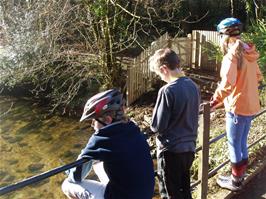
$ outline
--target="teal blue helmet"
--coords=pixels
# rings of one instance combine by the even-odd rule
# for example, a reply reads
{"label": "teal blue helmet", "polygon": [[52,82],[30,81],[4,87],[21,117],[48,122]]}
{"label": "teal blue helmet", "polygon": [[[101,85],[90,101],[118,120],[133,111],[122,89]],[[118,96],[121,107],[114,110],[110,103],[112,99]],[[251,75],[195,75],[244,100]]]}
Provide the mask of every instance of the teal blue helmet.
{"label": "teal blue helmet", "polygon": [[223,34],[231,36],[236,36],[241,34],[242,32],[243,26],[241,22],[236,18],[226,18],[219,23],[217,27],[217,31],[221,34]]}

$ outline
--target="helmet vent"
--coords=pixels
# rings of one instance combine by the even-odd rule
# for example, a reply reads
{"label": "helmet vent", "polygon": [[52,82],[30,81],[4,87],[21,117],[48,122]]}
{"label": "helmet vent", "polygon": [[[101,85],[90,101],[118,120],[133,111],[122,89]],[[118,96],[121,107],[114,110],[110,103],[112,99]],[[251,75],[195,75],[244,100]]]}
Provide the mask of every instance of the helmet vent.
{"label": "helmet vent", "polygon": [[123,104],[122,95],[120,91],[116,89],[111,89],[97,94],[89,99],[86,104],[84,108],[83,114],[80,120],[81,121],[91,118],[97,118],[103,115],[112,111],[116,112],[120,112],[122,109]]}
{"label": "helmet vent", "polygon": [[102,110],[107,108],[108,106],[107,107],[108,98],[106,98],[102,100],[97,104],[96,103],[95,110],[96,115],[98,115]]}

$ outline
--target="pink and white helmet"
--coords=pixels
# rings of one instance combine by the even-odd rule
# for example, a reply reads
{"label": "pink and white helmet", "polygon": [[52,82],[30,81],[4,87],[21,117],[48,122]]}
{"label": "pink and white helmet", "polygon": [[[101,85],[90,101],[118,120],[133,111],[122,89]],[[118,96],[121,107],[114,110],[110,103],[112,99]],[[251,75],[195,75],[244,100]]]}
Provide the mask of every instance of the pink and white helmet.
{"label": "pink and white helmet", "polygon": [[87,119],[98,118],[105,114],[106,113],[113,111],[121,111],[123,107],[123,103],[122,94],[118,89],[112,89],[105,91],[97,94],[93,96],[87,101],[81,118],[80,121],[86,120]]}

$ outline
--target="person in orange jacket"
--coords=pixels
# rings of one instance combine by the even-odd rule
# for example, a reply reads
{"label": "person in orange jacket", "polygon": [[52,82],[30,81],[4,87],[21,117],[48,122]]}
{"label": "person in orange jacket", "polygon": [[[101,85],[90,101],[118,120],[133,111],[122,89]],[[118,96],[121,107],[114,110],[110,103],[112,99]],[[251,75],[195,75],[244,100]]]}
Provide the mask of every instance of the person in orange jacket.
{"label": "person in orange jacket", "polygon": [[242,41],[240,36],[242,32],[242,24],[237,18],[227,18],[222,20],[217,27],[218,32],[222,35],[220,46],[224,55],[220,72],[221,81],[214,94],[210,102],[212,109],[215,109],[218,104],[224,103],[226,114],[226,129],[229,152],[232,170],[230,176],[218,176],[217,183],[220,187],[235,191],[241,190],[244,175],[248,164],[248,155],[247,140],[251,122],[255,114],[259,112],[260,108],[258,85],[262,79],[262,75],[257,62],[259,55],[253,44],[246,43]]}

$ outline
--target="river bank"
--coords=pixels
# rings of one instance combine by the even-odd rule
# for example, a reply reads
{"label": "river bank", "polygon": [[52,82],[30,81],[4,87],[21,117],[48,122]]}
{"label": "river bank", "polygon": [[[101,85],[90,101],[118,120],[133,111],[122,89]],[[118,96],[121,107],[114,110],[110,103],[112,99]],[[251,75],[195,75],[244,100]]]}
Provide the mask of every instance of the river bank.
{"label": "river bank", "polygon": [[[40,173],[71,162],[75,160],[80,151],[85,145],[92,132],[88,124],[83,124],[79,123],[78,118],[74,119],[52,115],[46,110],[31,102],[11,97],[0,97],[0,122],[1,126],[0,131],[0,154],[1,158],[0,167],[0,186],[4,186],[21,180]],[[27,187],[3,197],[4,199],[47,198],[59,199],[64,197],[61,191],[61,183],[65,177],[63,173],[52,177],[32,186]]]}
{"label": "river bank", "polygon": [[[51,114],[46,108],[42,108],[37,104],[30,101],[9,97],[0,97],[0,120],[1,124],[0,133],[0,153],[1,157],[0,170],[0,186],[4,186],[73,161],[85,145],[92,132],[89,124],[78,123],[79,117],[69,118]],[[23,189],[5,196],[4,199],[47,198],[60,199],[65,197],[61,191],[61,184],[65,177],[64,174],[59,174],[32,186]],[[147,100],[135,104],[127,109],[128,116],[138,124],[142,131],[147,133],[152,156],[155,158],[155,138],[150,132],[148,121],[151,116],[155,100],[149,95],[149,101]],[[210,168],[213,168],[219,164],[227,158],[227,149],[224,138],[221,141],[211,147],[210,152]],[[224,110],[218,110],[211,120],[211,138],[212,138],[224,132]],[[249,140],[249,144],[266,132],[266,117],[264,114],[253,122]],[[260,149],[266,149],[266,142],[264,139],[260,144],[250,150],[251,158],[251,164],[254,165],[261,158],[255,153]],[[192,181],[197,180],[197,175],[198,159],[196,158],[192,167]],[[210,180],[210,195],[217,192],[218,188],[214,181]],[[154,199],[159,199],[157,184],[156,186]],[[226,166],[221,172],[228,172],[230,167]],[[250,173],[255,168],[250,166]],[[94,173],[89,177],[95,178]],[[156,160],[154,164],[156,168]]]}

